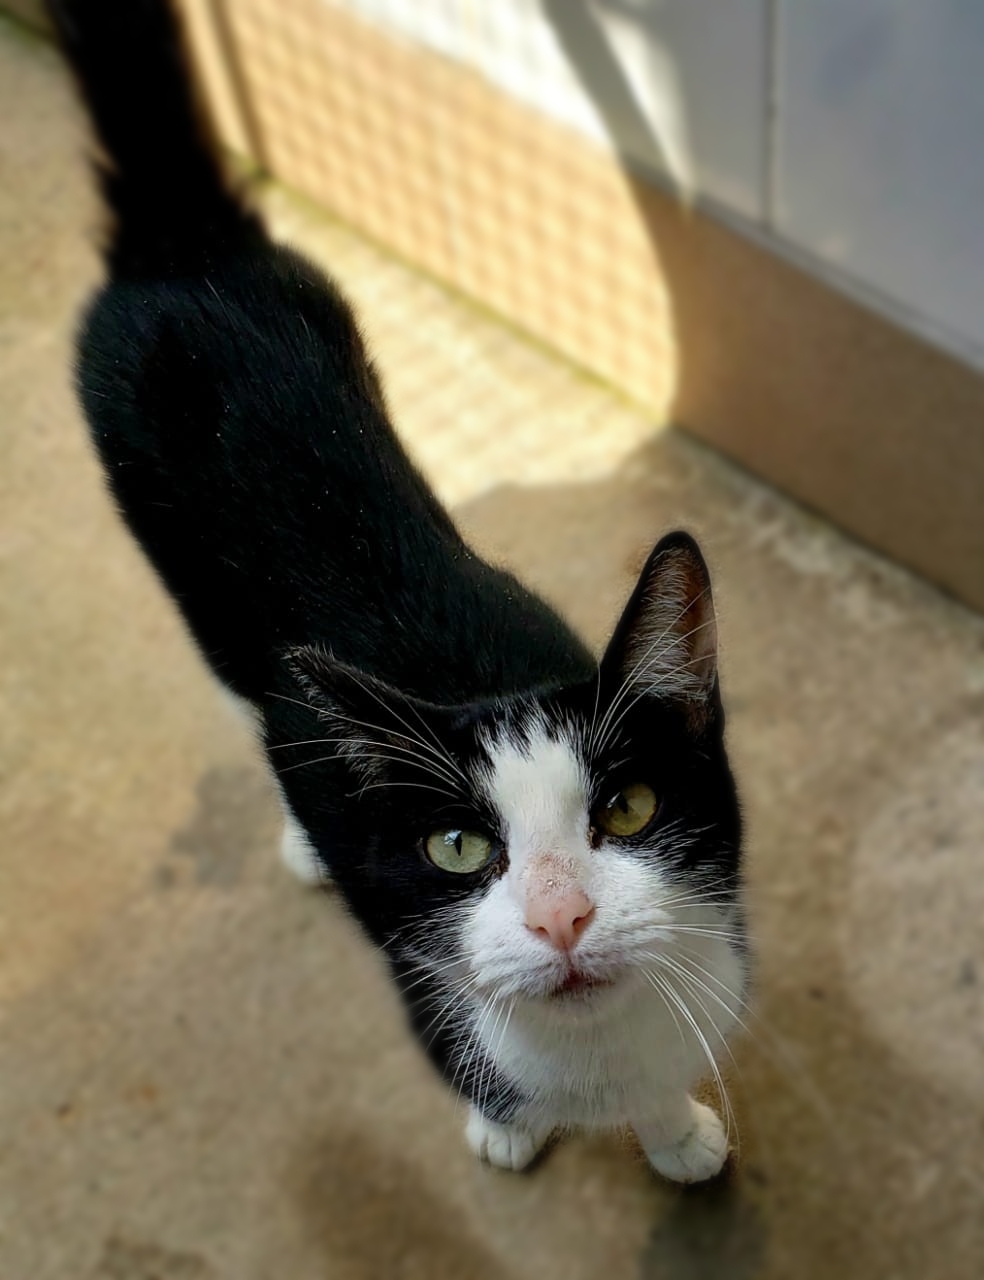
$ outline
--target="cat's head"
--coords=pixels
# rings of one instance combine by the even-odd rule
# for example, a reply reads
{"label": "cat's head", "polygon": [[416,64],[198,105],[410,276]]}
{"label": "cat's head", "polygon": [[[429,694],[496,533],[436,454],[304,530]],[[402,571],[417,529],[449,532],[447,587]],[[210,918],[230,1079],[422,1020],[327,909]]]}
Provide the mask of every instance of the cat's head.
{"label": "cat's head", "polygon": [[291,656],[299,701],[316,711],[319,728],[274,761],[293,806],[323,853],[355,913],[405,973],[418,971],[475,996],[526,1001],[565,1017],[601,1009],[668,963],[696,963],[708,947],[741,945],[736,902],[741,819],[723,744],[723,714],[718,690],[715,619],[707,568],[693,539],[678,533],[663,539],[652,553],[593,678],[583,683],[473,706],[438,707],[405,696],[311,648]]}

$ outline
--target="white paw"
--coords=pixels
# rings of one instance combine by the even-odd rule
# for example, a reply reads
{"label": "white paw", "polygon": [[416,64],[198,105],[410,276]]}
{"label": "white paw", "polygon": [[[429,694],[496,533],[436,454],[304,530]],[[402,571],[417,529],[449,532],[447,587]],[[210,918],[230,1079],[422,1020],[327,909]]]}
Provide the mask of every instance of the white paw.
{"label": "white paw", "polygon": [[281,859],[288,869],[304,884],[313,887],[330,883],[330,877],[319,860],[304,830],[291,813],[285,811],[283,831],[280,848]]}
{"label": "white paw", "polygon": [[712,1178],[723,1168],[728,1152],[728,1141],[723,1124],[715,1112],[706,1106],[691,1100],[691,1126],[681,1139],[670,1145],[646,1151],[647,1158],[654,1169],[668,1179],[681,1183],[694,1183]]}
{"label": "white paw", "polygon": [[479,1158],[499,1168],[518,1171],[527,1167],[546,1143],[549,1132],[538,1132],[524,1125],[516,1123],[500,1124],[486,1119],[476,1108],[472,1106],[466,1128],[466,1139],[470,1147]]}

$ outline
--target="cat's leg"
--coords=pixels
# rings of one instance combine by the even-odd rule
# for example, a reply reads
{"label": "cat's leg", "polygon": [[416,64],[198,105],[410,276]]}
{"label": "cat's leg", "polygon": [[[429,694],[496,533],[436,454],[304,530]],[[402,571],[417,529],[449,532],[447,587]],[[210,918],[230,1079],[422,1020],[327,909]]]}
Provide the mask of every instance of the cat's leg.
{"label": "cat's leg", "polygon": [[681,1099],[661,1109],[658,1118],[632,1125],[653,1168],[665,1177],[679,1183],[700,1182],[714,1177],[724,1166],[728,1153],[728,1141],[724,1126],[715,1111],[684,1094]]}
{"label": "cat's leg", "polygon": [[330,876],[317,856],[305,830],[295,817],[284,800],[282,804],[283,818],[283,829],[280,847],[281,860],[294,876],[304,884],[312,887],[325,885],[331,882]]}
{"label": "cat's leg", "polygon": [[518,1119],[504,1123],[490,1120],[472,1103],[466,1127],[466,1139],[470,1147],[479,1158],[499,1168],[518,1171],[527,1167],[544,1146],[553,1132],[552,1128],[534,1124]]}
{"label": "cat's leg", "polygon": [[[319,860],[304,829],[294,816],[282,791],[278,785],[283,820],[283,827],[280,845],[280,858],[292,874],[304,884],[314,887],[330,883],[330,877]],[[222,685],[223,692],[236,714],[259,740],[262,736],[262,720],[259,710],[250,702]]]}

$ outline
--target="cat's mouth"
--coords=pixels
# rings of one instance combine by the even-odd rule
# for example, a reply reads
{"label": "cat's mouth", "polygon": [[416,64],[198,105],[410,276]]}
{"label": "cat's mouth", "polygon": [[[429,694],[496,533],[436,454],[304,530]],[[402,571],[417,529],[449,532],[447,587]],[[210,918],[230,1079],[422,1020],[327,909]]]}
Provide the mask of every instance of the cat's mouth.
{"label": "cat's mouth", "polygon": [[563,1000],[585,999],[604,989],[611,988],[614,984],[614,979],[600,977],[572,968],[568,972],[564,979],[553,988],[548,994],[550,999]]}

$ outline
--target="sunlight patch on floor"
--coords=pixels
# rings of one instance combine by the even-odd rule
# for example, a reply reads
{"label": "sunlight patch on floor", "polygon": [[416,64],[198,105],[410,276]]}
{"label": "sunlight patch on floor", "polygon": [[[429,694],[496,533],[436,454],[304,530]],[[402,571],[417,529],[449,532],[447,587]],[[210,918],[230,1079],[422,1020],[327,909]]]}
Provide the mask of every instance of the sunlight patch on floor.
{"label": "sunlight patch on floor", "polygon": [[664,425],[653,416],[626,403],[607,387],[391,257],[278,187],[264,192],[263,205],[275,234],[329,266],[354,306],[380,371],[400,435],[447,504],[458,506],[506,484],[528,487],[594,482],[612,475]]}

